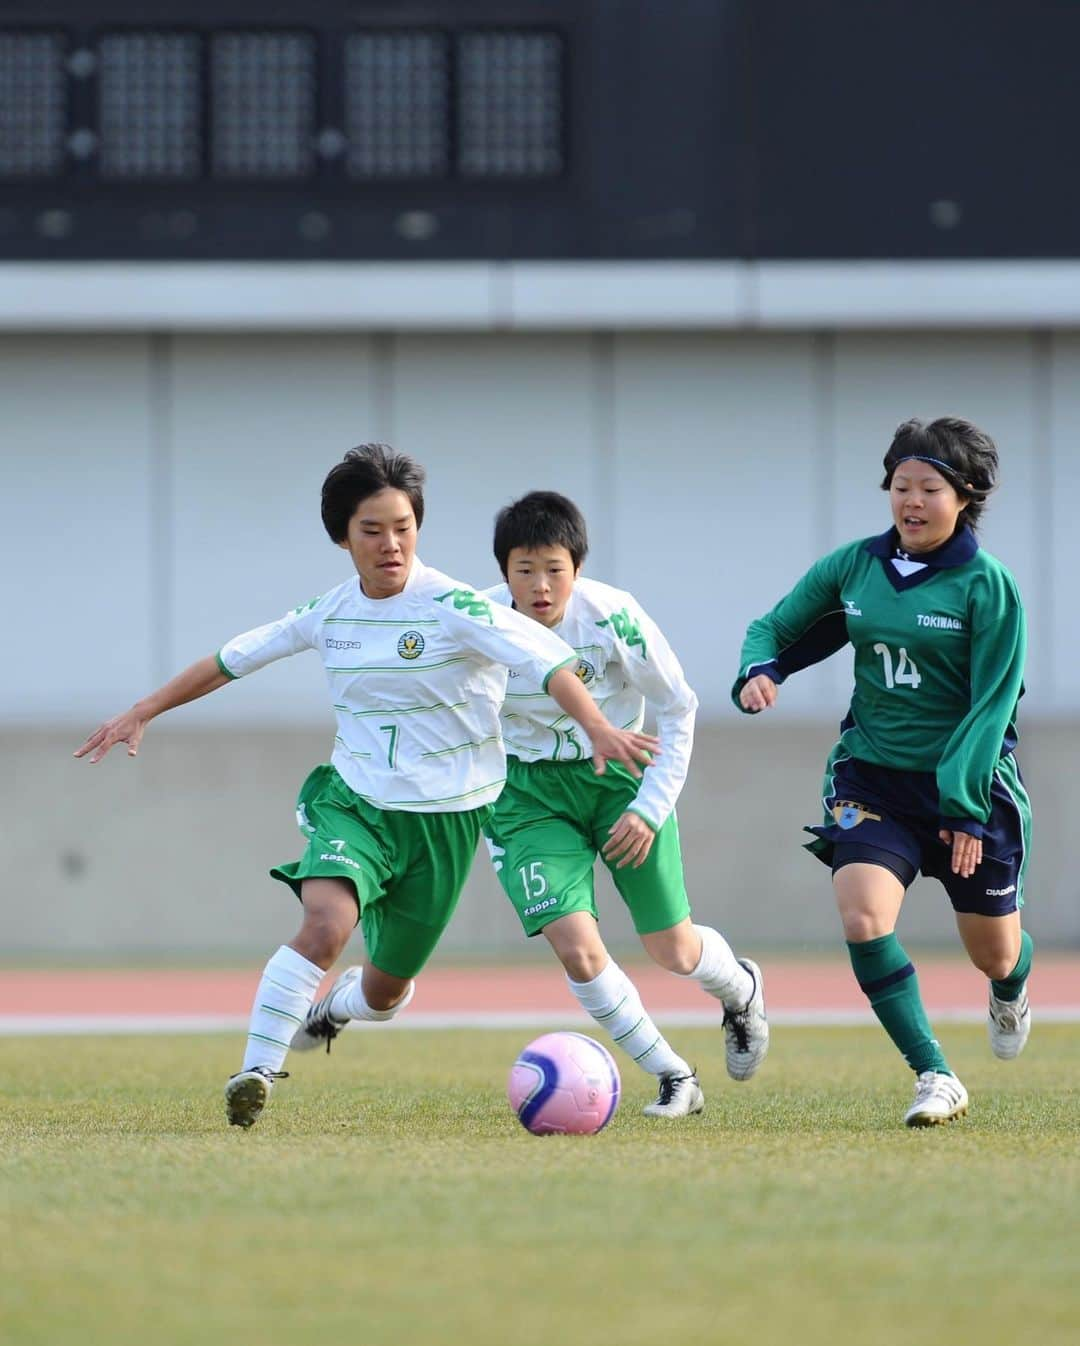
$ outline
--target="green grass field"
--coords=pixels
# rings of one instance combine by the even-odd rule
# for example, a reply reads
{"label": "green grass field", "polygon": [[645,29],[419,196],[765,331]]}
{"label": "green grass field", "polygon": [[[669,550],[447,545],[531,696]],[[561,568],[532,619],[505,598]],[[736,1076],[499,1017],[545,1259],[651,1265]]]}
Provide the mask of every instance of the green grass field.
{"label": "green grass field", "polygon": [[909,1076],[875,1029],[780,1029],[760,1078],[739,1086],[725,1079],[719,1040],[705,1029],[672,1034],[680,1050],[699,1062],[708,1103],[705,1115],[668,1125],[640,1117],[651,1083],[626,1067],[623,1103],[609,1128],[596,1138],[531,1138],[516,1124],[502,1092],[509,1065],[528,1032],[351,1032],[326,1056],[297,1057],[262,1120],[250,1133],[224,1126],[220,1089],[240,1046],[233,1037],[0,1040],[0,1222],[3,1226],[0,1337],[5,1346],[183,1345],[242,1340],[273,1346],[347,1340],[367,1346],[523,1346],[666,1342],[881,1346],[1006,1341],[1075,1346],[1080,1329],[1080,1028],[1037,1025],[1026,1055],[1014,1064],[993,1061],[982,1029],[947,1028],[944,1045],[973,1098],[970,1116],[946,1128],[908,1132],[899,1121],[910,1098]]}

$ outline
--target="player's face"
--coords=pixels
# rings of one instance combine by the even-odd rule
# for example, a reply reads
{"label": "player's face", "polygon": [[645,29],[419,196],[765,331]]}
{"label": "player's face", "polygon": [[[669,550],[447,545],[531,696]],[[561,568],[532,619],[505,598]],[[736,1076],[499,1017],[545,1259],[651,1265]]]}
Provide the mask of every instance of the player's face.
{"label": "player's face", "polygon": [[386,488],[360,501],[349,522],[347,538],[341,545],[348,550],[359,576],[364,594],[369,598],[380,599],[394,596],[403,590],[410,571],[416,547],[417,527],[414,512],[408,496],[400,490]]}
{"label": "player's face", "polygon": [[912,459],[899,464],[895,470],[890,487],[890,501],[894,523],[899,533],[901,548],[912,553],[929,551],[941,545],[951,537],[966,503],[944,476],[929,464]]}
{"label": "player's face", "polygon": [[507,577],[515,609],[549,627],[554,627],[562,620],[578,572],[575,568],[569,550],[561,545],[531,549],[518,547],[511,550],[507,561]]}

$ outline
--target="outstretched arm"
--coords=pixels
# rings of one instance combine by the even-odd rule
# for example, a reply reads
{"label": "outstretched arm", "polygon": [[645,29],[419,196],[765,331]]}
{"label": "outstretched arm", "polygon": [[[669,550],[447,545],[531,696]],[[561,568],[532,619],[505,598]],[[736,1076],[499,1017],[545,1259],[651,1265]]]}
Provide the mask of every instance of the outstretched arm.
{"label": "outstretched arm", "polygon": [[556,671],[547,682],[546,691],[585,731],[591,742],[596,773],[602,775],[609,760],[619,761],[638,779],[642,774],[639,763],[648,764],[658,752],[659,739],[653,735],[620,729],[610,724],[576,674],[567,666]]}
{"label": "outstretched arm", "polygon": [[74,754],[77,759],[89,754],[91,765],[99,762],[116,743],[127,742],[129,757],[135,757],[145,729],[150,720],[166,711],[204,696],[232,680],[222,672],[216,656],[211,655],[197,661],[160,688],[134,704],[130,709],[110,719],[95,731]]}

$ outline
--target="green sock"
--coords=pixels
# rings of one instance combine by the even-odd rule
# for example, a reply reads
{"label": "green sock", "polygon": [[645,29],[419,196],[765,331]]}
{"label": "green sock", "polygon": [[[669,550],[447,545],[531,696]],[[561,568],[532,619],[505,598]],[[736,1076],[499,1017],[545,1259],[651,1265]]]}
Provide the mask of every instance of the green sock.
{"label": "green sock", "polygon": [[991,986],[994,994],[998,999],[1009,1002],[1016,1001],[1023,989],[1030,972],[1033,954],[1033,942],[1026,930],[1021,932],[1021,949],[1017,962],[1007,978],[1000,980],[991,980]]}
{"label": "green sock", "polygon": [[872,940],[847,945],[856,978],[883,1027],[913,1070],[919,1073],[930,1070],[942,1073],[952,1073],[934,1036],[922,1002],[915,970],[894,932]]}

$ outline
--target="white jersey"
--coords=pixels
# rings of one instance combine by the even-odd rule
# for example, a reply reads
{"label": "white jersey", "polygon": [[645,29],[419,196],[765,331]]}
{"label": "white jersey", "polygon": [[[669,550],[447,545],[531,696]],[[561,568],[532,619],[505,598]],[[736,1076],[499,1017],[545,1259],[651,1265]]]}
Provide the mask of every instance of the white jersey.
{"label": "white jersey", "polygon": [[405,588],[393,598],[368,599],[355,576],[285,617],[231,639],[218,654],[219,667],[230,677],[238,678],[283,657],[314,648],[322,659],[338,723],[331,764],[357,794],[378,808],[422,812],[462,812],[493,802],[505,783],[505,755],[499,719],[509,668],[542,687],[554,671],[576,657],[563,641],[528,618],[488,602],[472,588],[414,560]]}
{"label": "white jersey", "polygon": [[[637,730],[643,725],[645,700],[653,709],[662,750],[655,763],[646,769],[633,808],[656,829],[668,819],[685,782],[692,748],[697,697],[687,683],[678,660],[662,633],[629,593],[592,579],[577,579],[561,622],[553,629],[579,656],[578,675],[608,720],[617,727]],[[581,760],[592,756],[592,745],[584,731],[570,719],[544,689],[542,681],[522,668],[511,671],[502,719],[507,752],[524,762]],[[509,585],[500,584],[483,592],[498,605],[512,605]]]}

